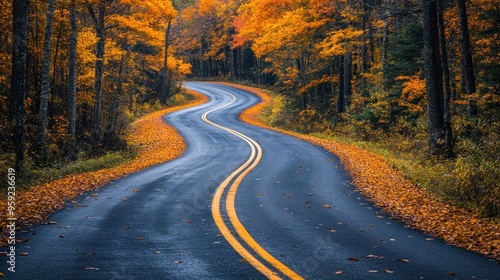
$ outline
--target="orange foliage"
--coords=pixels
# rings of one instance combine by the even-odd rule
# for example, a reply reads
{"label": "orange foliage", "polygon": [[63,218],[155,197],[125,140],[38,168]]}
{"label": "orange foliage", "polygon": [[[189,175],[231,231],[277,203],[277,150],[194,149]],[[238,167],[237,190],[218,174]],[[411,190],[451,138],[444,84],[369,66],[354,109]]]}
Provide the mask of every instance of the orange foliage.
{"label": "orange foliage", "polygon": [[[72,175],[39,186],[35,186],[16,195],[16,212],[19,226],[26,226],[46,220],[49,214],[56,210],[63,208],[66,201],[84,193],[95,189],[121,177],[141,170],[179,157],[186,150],[186,145],[180,134],[163,120],[162,116],[169,113],[204,103],[209,99],[205,96],[191,91],[191,95],[195,96],[195,100],[189,104],[165,109],[145,116],[131,124],[127,137],[127,141],[140,147],[137,157],[130,162],[114,167],[77,175]],[[7,242],[6,233],[7,213],[3,210],[0,214],[0,225],[3,230],[0,246],[5,246]],[[0,209],[7,209],[7,199],[1,199],[0,204]]]}
{"label": "orange foliage", "polygon": [[403,87],[400,99],[399,98],[398,104],[403,107],[407,107],[411,113],[417,113],[421,114],[425,112],[426,100],[426,89],[425,80],[420,78],[419,76],[410,76],[412,77],[404,76],[400,76],[395,79],[403,82]]}
{"label": "orange foliage", "polygon": [[354,186],[377,206],[382,208],[391,216],[401,220],[409,226],[420,230],[435,237],[444,239],[446,243],[477,252],[493,258],[500,259],[500,225],[493,221],[442,202],[434,195],[424,189],[419,188],[403,177],[402,173],[391,167],[381,156],[355,146],[341,143],[328,139],[324,139],[274,128],[260,120],[261,112],[273,99],[262,91],[255,88],[237,85],[231,85],[255,94],[261,98],[262,102],[246,110],[240,115],[240,119],[247,123],[281,132],[323,147],[338,156],[345,168],[353,179]]}

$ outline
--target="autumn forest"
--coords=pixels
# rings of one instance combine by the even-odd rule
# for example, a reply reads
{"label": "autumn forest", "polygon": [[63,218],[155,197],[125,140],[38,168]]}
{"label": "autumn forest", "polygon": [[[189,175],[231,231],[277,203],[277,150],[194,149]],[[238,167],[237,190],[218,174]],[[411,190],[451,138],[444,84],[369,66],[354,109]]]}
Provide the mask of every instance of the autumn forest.
{"label": "autumn forest", "polygon": [[0,143],[2,150],[0,165],[5,170],[14,165],[19,173],[46,168],[117,152],[135,153],[123,138],[127,125],[143,114],[165,107],[188,102],[190,97],[182,90],[185,79],[225,81],[272,89],[273,101],[262,118],[271,125],[304,133],[313,133],[349,142],[357,141],[369,149],[382,151],[392,165],[418,184],[437,193],[447,200],[488,217],[498,218],[500,214],[500,150],[499,146],[500,124],[500,2],[494,0],[236,0],[0,0]]}

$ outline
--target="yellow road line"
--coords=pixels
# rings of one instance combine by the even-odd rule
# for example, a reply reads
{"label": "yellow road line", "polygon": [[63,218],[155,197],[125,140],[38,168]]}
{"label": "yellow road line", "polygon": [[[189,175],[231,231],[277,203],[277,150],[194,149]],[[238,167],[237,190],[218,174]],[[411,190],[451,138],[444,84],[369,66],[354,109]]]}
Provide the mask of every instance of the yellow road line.
{"label": "yellow road line", "polygon": [[290,279],[303,279],[302,277],[275,258],[257,243],[249,233],[240,221],[237,216],[234,202],[237,190],[244,177],[254,168],[258,165],[262,157],[262,150],[259,144],[249,137],[241,133],[208,120],[207,115],[210,113],[230,105],[236,101],[236,97],[230,93],[219,89],[214,89],[232,97],[232,101],[224,105],[211,110],[202,115],[202,119],[206,122],[216,127],[226,131],[244,140],[251,147],[251,154],[248,160],[223,181],[215,193],[212,205],[212,214],[215,222],[222,234],[234,249],[248,262],[269,279],[280,279],[277,274],[270,269],[251,254],[235,237],[225,223],[220,212],[221,207],[220,202],[226,188],[233,179],[238,176],[231,186],[226,197],[226,209],[229,220],[239,237],[258,255]]}

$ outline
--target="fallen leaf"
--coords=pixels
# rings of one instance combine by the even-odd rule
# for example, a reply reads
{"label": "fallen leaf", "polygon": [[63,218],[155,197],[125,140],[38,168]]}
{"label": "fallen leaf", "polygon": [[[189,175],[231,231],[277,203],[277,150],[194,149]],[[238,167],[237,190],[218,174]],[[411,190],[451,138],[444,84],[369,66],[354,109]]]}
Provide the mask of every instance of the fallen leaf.
{"label": "fallen leaf", "polygon": [[411,262],[407,259],[401,259],[397,261],[407,263]]}
{"label": "fallen leaf", "polygon": [[350,257],[348,258],[347,259],[347,260],[354,261],[359,261],[359,259],[355,257]]}
{"label": "fallen leaf", "polygon": [[330,209],[332,207],[328,204],[324,204],[322,207],[322,208],[326,208]]}
{"label": "fallen leaf", "polygon": [[394,274],[394,271],[387,269],[389,268],[384,268],[384,272],[392,274],[393,272]]}
{"label": "fallen leaf", "polygon": [[343,271],[336,271],[335,274],[338,275],[342,275],[343,273]]}

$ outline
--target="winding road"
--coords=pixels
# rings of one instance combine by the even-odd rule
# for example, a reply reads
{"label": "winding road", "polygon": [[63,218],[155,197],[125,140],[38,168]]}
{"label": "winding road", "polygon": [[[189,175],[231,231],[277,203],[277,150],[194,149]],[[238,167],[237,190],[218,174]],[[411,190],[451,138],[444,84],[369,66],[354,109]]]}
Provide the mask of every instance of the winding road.
{"label": "winding road", "polygon": [[164,116],[166,121],[177,128],[187,141],[188,149],[180,158],[131,175],[75,199],[82,207],[75,208],[72,203],[49,218],[58,224],[37,225],[19,234],[19,238],[29,237],[29,242],[16,244],[16,253],[29,252],[28,256],[17,256],[15,274],[7,271],[8,264],[3,260],[0,270],[13,279],[288,279],[500,279],[500,266],[494,261],[474,253],[447,245],[391,219],[363,198],[352,186],[337,157],[321,148],[282,134],[242,123],[238,118],[240,111],[260,101],[255,95],[228,86],[201,82],[188,82],[185,87],[201,92],[211,98],[208,103]]}

